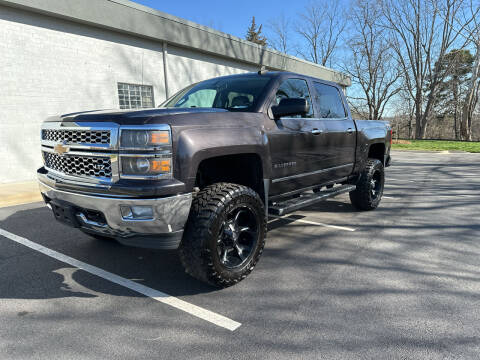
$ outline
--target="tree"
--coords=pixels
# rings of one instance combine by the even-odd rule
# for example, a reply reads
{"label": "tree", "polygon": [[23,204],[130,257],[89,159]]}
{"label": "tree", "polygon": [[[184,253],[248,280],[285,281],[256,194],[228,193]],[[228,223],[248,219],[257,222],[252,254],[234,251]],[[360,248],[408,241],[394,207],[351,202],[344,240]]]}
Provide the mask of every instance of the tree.
{"label": "tree", "polygon": [[289,53],[293,50],[290,41],[290,20],[283,15],[277,18],[270,21],[268,25],[272,33],[269,37],[269,45],[273,47],[276,50],[285,53]]}
{"label": "tree", "polygon": [[472,68],[472,74],[470,78],[469,85],[465,101],[463,107],[461,125],[461,133],[462,139],[470,141],[472,140],[472,133],[473,117],[476,106],[479,100],[480,80],[480,38],[478,36],[477,38],[475,46],[476,47],[475,54],[475,60],[474,64]]}
{"label": "tree", "polygon": [[322,0],[315,1],[306,6],[304,12],[299,15],[300,18],[296,26],[296,31],[305,42],[304,48],[300,53],[305,59],[324,66],[331,61],[332,57],[337,49],[341,34],[345,28],[347,23],[345,15],[341,9],[338,1]]}
{"label": "tree", "polygon": [[266,37],[262,34],[262,25],[261,25],[257,27],[256,21],[255,20],[255,16],[253,16],[252,19],[250,27],[248,29],[246,36],[246,40],[253,42],[262,46],[266,46],[267,45],[267,41]]}
{"label": "tree", "polygon": [[443,73],[441,77],[445,79],[439,86],[437,100],[434,109],[436,114],[446,116],[452,116],[454,121],[454,130],[455,138],[459,139],[458,125],[461,115],[460,107],[465,101],[467,93],[469,79],[469,75],[471,75],[474,59],[469,50],[459,50],[455,49],[447,54],[442,62],[436,66],[437,70]]}
{"label": "tree", "polygon": [[479,19],[480,9],[480,3],[476,0],[464,0],[462,3],[462,9],[454,14],[449,18],[443,17],[450,25],[456,34],[466,39],[466,45],[474,48],[474,60],[467,92],[462,108],[461,125],[461,129],[460,134],[462,139],[472,141],[472,129],[474,112],[479,99],[480,81],[480,23]]}
{"label": "tree", "polygon": [[459,44],[459,31],[455,31],[452,25],[452,20],[456,18],[464,4],[464,0],[383,0],[384,26],[391,31],[392,46],[395,51],[398,64],[401,70],[406,89],[414,101],[415,106],[416,138],[421,139],[425,138],[428,123],[432,115],[432,111],[438,94],[439,86],[444,81],[445,72],[440,72],[436,67],[443,63],[447,53],[456,45],[461,49],[465,47],[465,42]]}
{"label": "tree", "polygon": [[462,139],[470,141],[472,140],[472,129],[474,112],[479,99],[480,81],[480,21],[478,18],[480,11],[480,5],[478,2],[474,6],[474,2],[470,0],[468,8],[462,15],[455,19],[458,24],[459,31],[467,34],[467,39],[469,44],[472,44],[475,50],[473,66],[467,92],[462,111],[461,128],[461,135]]}
{"label": "tree", "polygon": [[351,76],[352,82],[361,88],[361,95],[357,97],[349,96],[351,106],[360,114],[363,108],[367,108],[368,119],[378,120],[382,118],[387,104],[401,90],[399,83],[400,73],[394,63],[391,44],[387,41],[388,31],[379,24],[378,20],[381,15],[381,10],[376,0],[357,0],[351,11],[351,21],[353,25],[351,39],[347,44],[351,53],[350,60],[344,68],[345,72]]}

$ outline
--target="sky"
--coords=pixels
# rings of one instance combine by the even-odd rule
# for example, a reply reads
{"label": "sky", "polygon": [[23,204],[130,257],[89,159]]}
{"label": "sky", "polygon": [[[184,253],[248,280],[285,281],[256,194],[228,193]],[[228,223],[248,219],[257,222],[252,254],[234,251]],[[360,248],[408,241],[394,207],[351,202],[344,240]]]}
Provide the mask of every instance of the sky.
{"label": "sky", "polygon": [[[156,0],[134,0],[134,2],[201,24],[233,35],[242,38],[244,38],[251,21],[252,16],[255,16],[257,24],[264,24],[264,29],[270,20],[279,17],[283,14],[288,17],[293,17],[303,9],[309,0],[278,0],[274,1],[242,0],[235,1],[203,0],[199,0],[195,1],[191,0],[174,1]],[[265,29],[267,33],[269,29]]]}
{"label": "sky", "polygon": [[[289,19],[292,27],[298,19],[298,14],[304,11],[306,6],[314,0],[277,0],[273,1],[255,0],[241,0],[232,2],[221,0],[184,0],[180,1],[176,0],[132,0],[135,2],[164,12],[241,38],[245,38],[252,16],[255,16],[257,24],[263,24],[263,32],[267,37],[267,42],[271,31],[268,25],[272,20],[280,18],[282,16]],[[290,46],[299,44],[301,40],[298,34],[291,30],[289,40]],[[329,62],[327,66],[341,71],[341,66],[334,62]],[[351,86],[348,91],[349,95],[356,94],[359,89],[355,86]],[[330,0],[333,1],[340,1],[347,6],[349,0]],[[337,55],[343,51],[342,47],[337,48]],[[290,55],[301,57],[297,52]]]}

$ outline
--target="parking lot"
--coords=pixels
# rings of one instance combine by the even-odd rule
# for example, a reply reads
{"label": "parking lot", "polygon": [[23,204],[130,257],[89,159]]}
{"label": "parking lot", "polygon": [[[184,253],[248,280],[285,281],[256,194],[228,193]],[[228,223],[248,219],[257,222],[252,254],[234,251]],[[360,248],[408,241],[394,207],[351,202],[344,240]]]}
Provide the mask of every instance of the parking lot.
{"label": "parking lot", "polygon": [[271,219],[265,252],[255,270],[246,280],[231,288],[218,291],[185,275],[175,253],[124,247],[114,242],[96,240],[54,221],[49,209],[39,203],[0,209],[0,359],[192,358],[229,359],[265,358],[270,359],[328,359],[379,358],[398,359],[477,358],[480,351],[480,158],[478,154],[393,152],[393,166],[387,169],[385,197],[377,211],[360,213],[352,209],[347,195],[336,198],[281,219]]}

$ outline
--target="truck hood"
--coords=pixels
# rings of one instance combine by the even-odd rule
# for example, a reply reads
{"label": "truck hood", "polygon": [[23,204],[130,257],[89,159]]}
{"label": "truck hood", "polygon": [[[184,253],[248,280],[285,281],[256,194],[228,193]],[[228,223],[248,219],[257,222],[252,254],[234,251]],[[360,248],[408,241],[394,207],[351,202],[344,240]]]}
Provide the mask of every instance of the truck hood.
{"label": "truck hood", "polygon": [[209,114],[224,113],[229,111],[224,109],[206,108],[153,108],[149,109],[113,110],[98,110],[72,113],[51,117],[46,120],[46,122],[113,122],[122,125],[140,125],[148,123],[152,123],[151,119],[157,119],[159,120],[154,122],[162,122],[162,120],[158,119],[166,116],[195,114]]}

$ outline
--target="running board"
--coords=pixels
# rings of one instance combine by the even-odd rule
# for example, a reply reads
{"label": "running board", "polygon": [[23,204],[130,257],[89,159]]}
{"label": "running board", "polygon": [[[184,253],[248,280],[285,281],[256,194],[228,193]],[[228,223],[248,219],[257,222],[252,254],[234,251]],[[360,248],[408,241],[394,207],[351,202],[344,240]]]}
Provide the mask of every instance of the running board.
{"label": "running board", "polygon": [[334,197],[340,194],[350,192],[356,189],[356,185],[343,185],[326,190],[311,194],[305,195],[295,198],[291,199],[281,202],[277,202],[269,206],[269,214],[273,215],[282,216],[300,209],[325,200],[329,198]]}

